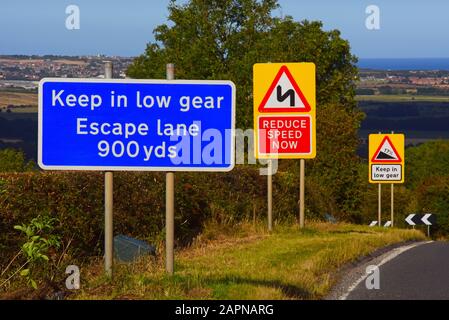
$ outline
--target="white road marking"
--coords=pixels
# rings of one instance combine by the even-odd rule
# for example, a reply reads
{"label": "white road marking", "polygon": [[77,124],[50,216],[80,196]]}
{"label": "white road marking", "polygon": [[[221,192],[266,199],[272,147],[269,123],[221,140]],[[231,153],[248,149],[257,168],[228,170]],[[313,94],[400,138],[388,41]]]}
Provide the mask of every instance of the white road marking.
{"label": "white road marking", "polygon": [[[434,241],[429,241],[425,242],[422,242],[413,244],[406,246],[401,247],[394,249],[384,258],[383,258],[379,264],[377,264],[377,267],[379,267],[391,260],[395,258],[404,252],[415,247],[433,242]],[[347,292],[342,295],[337,299],[339,300],[346,300],[347,298],[350,294],[360,283],[366,279],[369,274],[367,274],[364,272],[362,276],[351,285],[347,290]]]}

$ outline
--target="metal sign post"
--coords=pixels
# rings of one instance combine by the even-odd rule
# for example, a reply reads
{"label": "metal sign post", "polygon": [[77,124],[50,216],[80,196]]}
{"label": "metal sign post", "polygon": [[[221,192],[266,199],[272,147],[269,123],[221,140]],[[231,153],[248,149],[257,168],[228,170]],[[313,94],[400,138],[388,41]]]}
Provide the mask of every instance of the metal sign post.
{"label": "metal sign post", "polygon": [[[174,274],[174,173],[169,171],[166,175],[166,271],[170,274]],[[174,64],[166,64],[166,80],[174,80]]]}
{"label": "metal sign post", "polygon": [[299,220],[300,228],[304,228],[305,223],[304,208],[305,204],[304,193],[304,189],[305,183],[304,185],[305,175],[305,161],[304,159],[300,159],[300,181],[299,210]]}
{"label": "metal sign post", "polygon": [[[105,173],[105,232],[105,248],[104,265],[106,274],[108,277],[112,277],[113,255],[113,173],[109,171]],[[105,78],[110,80],[113,76],[113,66],[111,61],[105,61]]]}
{"label": "metal sign post", "polygon": [[[391,184],[391,207],[390,205],[391,211],[391,219],[390,217],[391,223],[391,227],[394,227],[394,184]],[[390,132],[393,134],[394,134],[394,131]]]}
{"label": "metal sign post", "polygon": [[[379,182],[378,189],[378,225],[380,228],[381,224],[381,185]],[[380,130],[379,133],[380,134],[381,134]]]}
{"label": "metal sign post", "polygon": [[267,197],[268,215],[268,231],[272,231],[272,182],[272,161],[270,158],[268,161],[268,166],[267,185]]}
{"label": "metal sign post", "polygon": [[394,184],[391,184],[391,227],[394,227]]}
{"label": "metal sign post", "polygon": [[381,224],[381,184],[378,184],[378,225],[380,228]]}

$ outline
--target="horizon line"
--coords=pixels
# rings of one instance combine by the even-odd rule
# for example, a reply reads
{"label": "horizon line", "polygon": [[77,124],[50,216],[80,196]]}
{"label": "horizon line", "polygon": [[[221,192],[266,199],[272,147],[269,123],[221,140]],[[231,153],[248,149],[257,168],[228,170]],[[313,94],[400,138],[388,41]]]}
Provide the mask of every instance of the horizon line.
{"label": "horizon line", "polygon": [[[0,53],[0,56],[37,56],[41,57],[46,56],[55,56],[78,57],[108,57],[131,58],[135,58],[141,55],[141,54],[129,56],[130,55],[106,54],[97,53],[93,54],[55,54],[49,53],[41,54],[35,53],[37,54],[14,53]],[[356,56],[357,59],[362,60],[395,60],[418,59],[449,59],[449,56],[443,57],[442,56],[436,57],[362,57]]]}

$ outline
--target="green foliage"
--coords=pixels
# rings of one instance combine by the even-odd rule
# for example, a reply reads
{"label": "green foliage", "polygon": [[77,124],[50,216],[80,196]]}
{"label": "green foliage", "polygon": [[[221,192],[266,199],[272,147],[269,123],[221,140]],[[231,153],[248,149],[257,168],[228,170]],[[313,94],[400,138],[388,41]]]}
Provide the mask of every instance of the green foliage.
{"label": "green foliage", "polygon": [[[307,163],[307,176],[313,180],[313,184],[328,197],[330,213],[344,219],[351,219],[356,215],[360,201],[358,195],[361,181],[356,179],[358,158],[354,155],[358,144],[357,131],[363,116],[356,106],[355,98],[355,82],[357,78],[356,58],[350,53],[349,43],[341,38],[338,30],[323,31],[321,22],[296,22],[291,17],[279,18],[273,17],[273,10],[279,7],[277,0],[193,0],[181,5],[172,0],[168,6],[170,24],[159,25],[154,31],[156,42],[148,44],[144,53],[133,61],[126,73],[133,78],[165,78],[165,65],[173,62],[176,66],[176,77],[182,79],[228,79],[233,81],[237,88],[237,104],[236,117],[237,127],[242,129],[251,128],[253,120],[252,79],[252,65],[259,62],[314,62],[316,66],[317,88],[317,158]],[[296,163],[292,161],[285,165],[293,170],[297,169]]]}
{"label": "green foliage", "polygon": [[24,153],[20,151],[12,149],[5,149],[0,151],[0,172],[23,172],[32,170],[34,167],[34,163],[31,161],[27,162],[25,158]]}
{"label": "green foliage", "polygon": [[[84,172],[37,173],[7,174],[0,175],[0,179],[4,181],[4,192],[0,197],[0,241],[7,250],[0,251],[0,263],[9,260],[14,253],[13,249],[21,239],[11,231],[13,227],[36,217],[38,212],[50,212],[59,222],[54,224],[54,234],[60,234],[64,244],[73,238],[71,247],[77,251],[77,256],[82,257],[103,254],[104,202],[104,176],[100,173]],[[181,246],[188,244],[200,232],[205,221],[213,220],[227,224],[253,219],[254,209],[259,220],[266,220],[266,176],[259,176],[259,170],[254,167],[238,166],[233,171],[226,173],[176,173],[175,207],[176,245]],[[123,234],[149,241],[161,248],[161,237],[165,224],[165,175],[161,173],[148,173],[116,172],[114,176],[114,234]],[[292,220],[296,218],[299,182],[295,175],[287,173],[279,173],[274,176],[274,182],[278,187],[274,188],[274,214],[277,221]],[[311,202],[306,203],[311,206]]]}
{"label": "green foliage", "polygon": [[[449,231],[449,142],[441,140],[439,141],[430,141],[414,147],[407,147],[405,151],[405,185],[395,185],[394,190],[394,200],[395,226],[402,227],[409,227],[404,220],[407,215],[413,213],[433,213],[437,215],[437,225],[432,227],[432,235],[447,235]],[[377,214],[378,184],[367,184],[359,190],[362,198],[360,212],[362,223],[366,224],[373,220],[377,220]],[[389,220],[390,208],[390,200],[391,192],[390,185],[387,184],[382,186],[382,209],[383,221]],[[360,165],[359,170],[359,175],[360,179],[367,181],[368,177],[368,165],[365,163]]]}
{"label": "green foliage", "polygon": [[13,228],[23,233],[27,241],[21,246],[21,252],[25,259],[27,268],[20,271],[20,275],[26,279],[28,284],[35,289],[37,289],[37,283],[34,277],[33,269],[50,262],[47,253],[51,248],[58,249],[61,245],[60,237],[52,234],[56,220],[55,218],[51,218],[47,216],[40,216],[34,218],[27,224],[17,225]]}
{"label": "green foliage", "polygon": [[409,187],[416,188],[422,181],[434,176],[449,176],[449,141],[441,140],[436,141],[430,141],[415,147],[410,147],[406,149],[406,182]]}
{"label": "green foliage", "polygon": [[432,227],[433,236],[443,235],[447,235],[449,232],[449,175],[445,176],[434,176],[431,178],[423,179],[420,185],[418,185],[416,189],[417,205],[417,213],[431,213],[436,214],[437,220],[437,225]]}

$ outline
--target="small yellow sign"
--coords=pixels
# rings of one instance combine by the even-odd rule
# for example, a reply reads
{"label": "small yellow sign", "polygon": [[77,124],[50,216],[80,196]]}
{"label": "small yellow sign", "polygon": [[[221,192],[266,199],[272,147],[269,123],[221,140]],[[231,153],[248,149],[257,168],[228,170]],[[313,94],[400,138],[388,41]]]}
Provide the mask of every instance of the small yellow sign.
{"label": "small yellow sign", "polygon": [[405,155],[404,151],[405,145],[405,138],[404,134],[369,134],[369,183],[386,183],[390,184],[395,183],[404,183],[404,171]]}
{"label": "small yellow sign", "polygon": [[316,153],[316,104],[315,63],[258,63],[253,66],[253,84],[255,147],[255,157],[267,159],[273,158],[296,159],[301,158],[306,159],[315,157]]}

